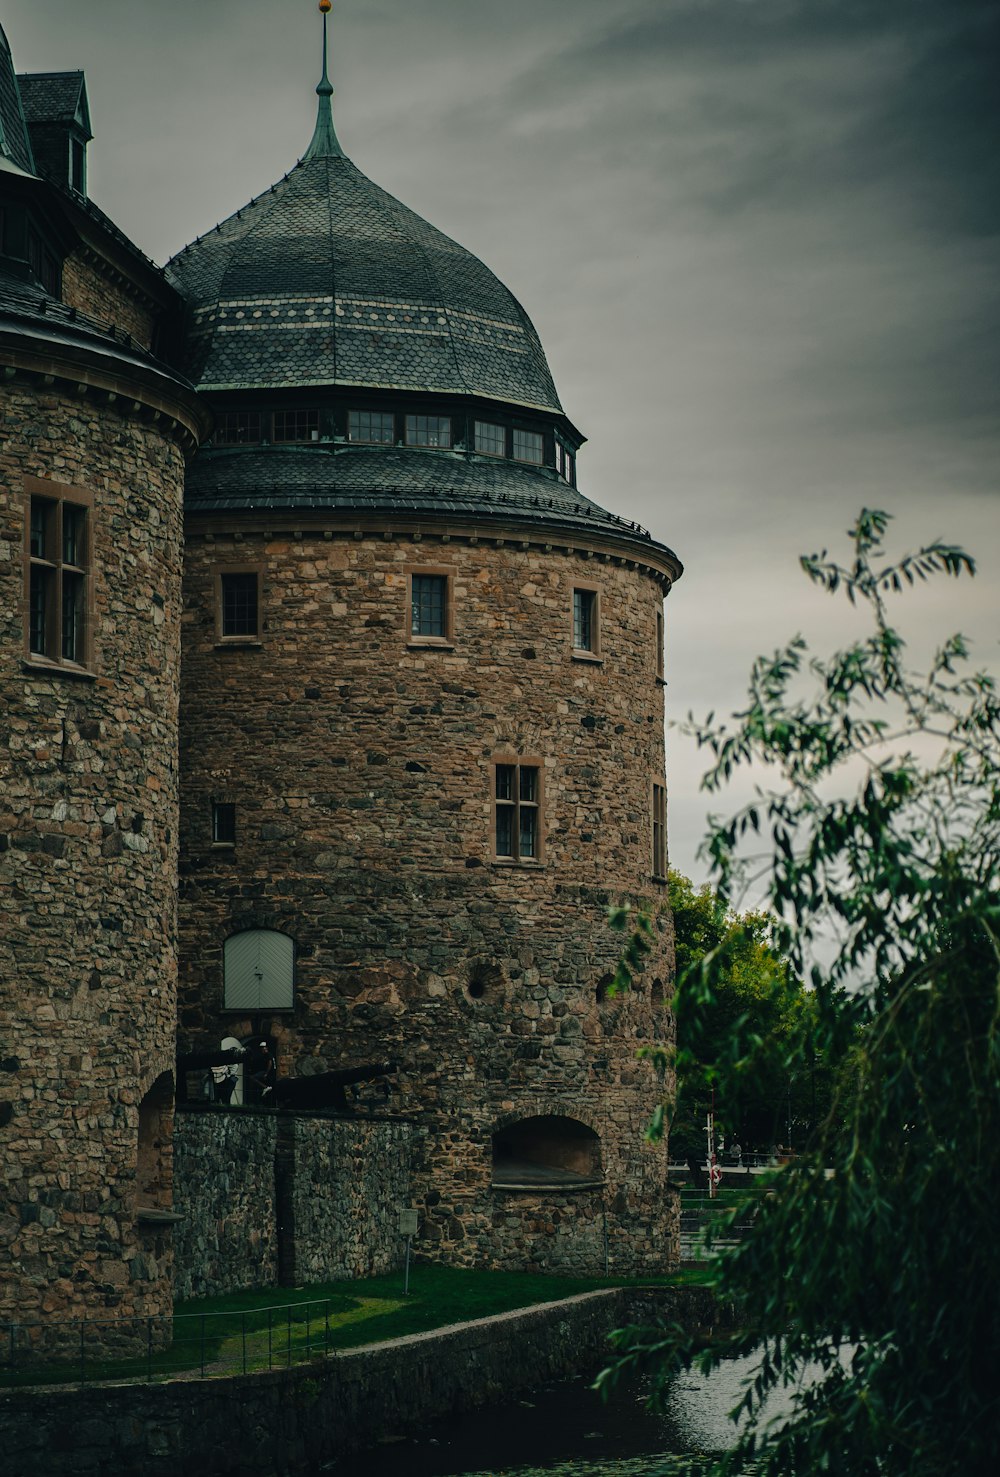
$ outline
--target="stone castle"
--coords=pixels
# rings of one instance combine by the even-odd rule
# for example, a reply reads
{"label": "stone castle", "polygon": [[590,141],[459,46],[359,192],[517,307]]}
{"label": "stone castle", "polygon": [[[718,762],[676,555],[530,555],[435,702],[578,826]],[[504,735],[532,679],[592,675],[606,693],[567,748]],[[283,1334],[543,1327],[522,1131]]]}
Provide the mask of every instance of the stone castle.
{"label": "stone castle", "polygon": [[[334,129],[325,40],[315,136],[289,174],[159,269],[87,196],[88,98],[82,73],[18,75],[0,31],[0,684],[0,1321],[163,1313],[197,1241],[183,1230],[200,1192],[191,1176],[239,1159],[247,1188],[242,1265],[184,1287],[250,1286],[263,1275],[250,1249],[289,1234],[291,1199],[266,1235],[252,1227],[258,1126],[287,1173],[296,1152],[349,1187],[376,1183],[378,1164],[406,1158],[405,1199],[419,1210],[419,1252],[457,1265],[632,1272],[659,1271],[675,1252],[676,1210],[665,1186],[666,1152],[642,1141],[657,1082],[638,1049],[671,1038],[672,938],[667,914],[663,700],[663,599],[682,568],[670,549],[578,490],[580,433],[561,408],[538,336],[520,304],[482,263],[368,180],[344,154]],[[345,1125],[345,1109],[276,1108],[275,1083],[323,1081],[377,1060],[393,1096]],[[203,1082],[176,1061],[225,1042],[266,1044],[267,1071],[242,1073],[227,1102],[196,1112]],[[627,899],[656,915],[650,954],[633,992],[609,993],[623,938],[608,927],[608,905]],[[313,1150],[333,1122],[340,1150]],[[345,1189],[338,1215],[361,1215]]]}

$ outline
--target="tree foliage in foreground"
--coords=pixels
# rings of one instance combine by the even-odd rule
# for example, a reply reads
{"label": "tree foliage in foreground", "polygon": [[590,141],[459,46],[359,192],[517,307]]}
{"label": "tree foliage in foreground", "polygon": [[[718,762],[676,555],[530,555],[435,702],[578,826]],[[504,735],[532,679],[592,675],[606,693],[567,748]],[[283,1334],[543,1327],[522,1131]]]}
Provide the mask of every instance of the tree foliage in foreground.
{"label": "tree foliage in foreground", "polygon": [[[629,1328],[618,1335],[619,1357],[603,1381],[630,1367],[648,1368],[661,1388],[673,1371],[696,1362],[708,1371],[729,1353],[756,1354],[756,1377],[746,1392],[736,1446],[704,1467],[715,1474],[840,1472],[855,1477],[964,1477],[998,1470],[1000,1444],[1000,1058],[998,1000],[1000,908],[1000,704],[993,679],[970,668],[963,638],[947,639],[924,674],[910,671],[903,639],[887,619],[889,596],[935,574],[973,574],[973,562],[959,549],[939,542],[894,562],[883,549],[888,515],[864,510],[852,532],[853,554],[844,566],[821,554],[801,561],[814,583],[869,609],[871,634],[827,659],[812,658],[800,638],[752,668],[748,705],[728,727],[708,722],[694,730],[713,761],[704,785],[715,792],[743,765],[766,765],[772,785],[727,822],[714,822],[706,845],[721,897],[732,897],[746,875],[747,840],[763,839],[768,909],[777,915],[773,944],[812,988],[815,1007],[786,1051],[792,1064],[819,1048],[843,1065],[829,1111],[810,1148],[774,1175],[747,1236],[713,1263],[712,1278],[718,1300],[740,1305],[744,1330],[700,1352],[675,1332]],[[714,951],[685,971],[677,986],[684,1010],[709,1010],[725,972],[724,951]],[[745,1071],[745,1042],[728,1039],[713,1069],[726,1079]],[[782,1424],[770,1422],[764,1402],[778,1386],[792,1405]]]}

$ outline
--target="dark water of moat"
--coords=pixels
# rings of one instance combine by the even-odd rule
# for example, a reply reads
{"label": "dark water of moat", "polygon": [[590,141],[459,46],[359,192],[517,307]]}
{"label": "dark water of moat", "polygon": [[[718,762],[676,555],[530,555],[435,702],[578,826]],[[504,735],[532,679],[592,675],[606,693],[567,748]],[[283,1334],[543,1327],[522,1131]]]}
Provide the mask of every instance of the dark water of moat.
{"label": "dark water of moat", "polygon": [[622,1386],[607,1403],[589,1388],[591,1378],[579,1378],[553,1384],[529,1398],[483,1409],[429,1424],[417,1439],[393,1440],[390,1416],[387,1420],[387,1438],[379,1447],[323,1468],[334,1477],[542,1477],[655,1477],[669,1455],[723,1449],[733,1443],[734,1427],[727,1414],[738,1402],[754,1360],[730,1361],[707,1380],[694,1372],[677,1377],[672,1385],[664,1414],[654,1416],[644,1409],[644,1393],[637,1384]]}

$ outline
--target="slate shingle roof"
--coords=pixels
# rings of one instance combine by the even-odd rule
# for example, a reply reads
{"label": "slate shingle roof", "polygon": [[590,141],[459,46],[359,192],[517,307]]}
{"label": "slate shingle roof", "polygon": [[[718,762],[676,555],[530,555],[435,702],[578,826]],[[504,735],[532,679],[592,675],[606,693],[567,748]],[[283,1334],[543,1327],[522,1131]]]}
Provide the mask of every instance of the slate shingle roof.
{"label": "slate shingle roof", "polygon": [[279,184],[168,262],[167,275],[187,299],[192,311],[185,371],[204,390],[344,385],[479,395],[555,413],[562,411],[537,333],[516,299],[480,261],[370,181],[346,157],[331,155],[304,159]]}
{"label": "slate shingle roof", "polygon": [[201,451],[188,470],[185,501],[189,512],[286,511],[321,509],[377,514],[391,522],[392,515],[544,524],[547,528],[608,536],[642,546],[681,569],[676,557],[638,525],[605,511],[551,472],[466,453],[405,448],[326,446],[247,447]]}
{"label": "slate shingle roof", "polygon": [[[80,110],[84,91],[84,73],[80,71],[20,75],[18,79],[25,116],[27,123],[73,122]],[[87,110],[84,102],[82,115],[86,118]]]}
{"label": "slate shingle roof", "polygon": [[0,151],[19,168],[29,173],[34,173],[34,164],[29,144],[18,85],[8,41],[0,25]]}

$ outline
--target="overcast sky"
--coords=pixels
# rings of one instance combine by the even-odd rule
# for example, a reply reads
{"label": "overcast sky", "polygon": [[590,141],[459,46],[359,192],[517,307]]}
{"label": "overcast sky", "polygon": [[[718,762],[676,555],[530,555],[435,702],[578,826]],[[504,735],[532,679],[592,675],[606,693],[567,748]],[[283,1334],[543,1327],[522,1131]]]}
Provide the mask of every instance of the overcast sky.
{"label": "overcast sky", "polygon": [[[919,638],[966,630],[981,662],[998,669],[997,576],[1000,542],[997,466],[1000,3],[990,0],[335,0],[332,64],[337,127],[344,149],[365,173],[485,260],[528,309],[541,335],[566,412],[590,439],[578,462],[581,489],[608,508],[638,519],[682,557],[687,571],[667,602],[668,719],[738,707],[751,658],[801,629],[824,650],[855,628],[797,572],[797,556],[840,539],[862,504],[891,510],[900,546],[946,535],[978,555],[979,579],[922,593],[900,617]],[[159,263],[280,177],[306,149],[314,119],[321,29],[314,0],[3,0],[3,20],[19,71],[85,69],[92,111],[91,195]],[[697,787],[703,762],[686,739],[668,732],[671,860],[694,877],[707,804]]]}

